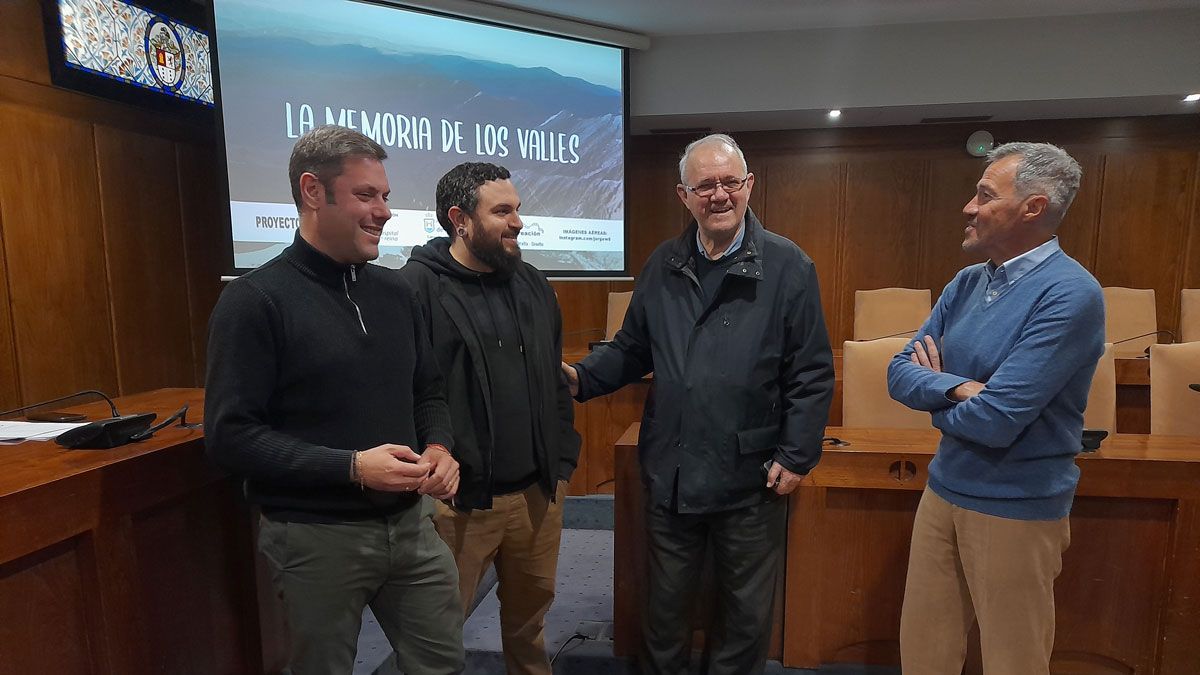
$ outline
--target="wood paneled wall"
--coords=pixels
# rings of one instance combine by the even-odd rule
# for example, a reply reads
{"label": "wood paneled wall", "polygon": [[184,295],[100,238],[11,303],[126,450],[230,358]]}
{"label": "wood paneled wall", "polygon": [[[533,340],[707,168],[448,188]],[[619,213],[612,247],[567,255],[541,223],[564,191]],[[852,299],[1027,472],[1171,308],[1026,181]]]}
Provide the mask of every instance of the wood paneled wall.
{"label": "wood paneled wall", "polygon": [[[0,28],[0,234],[0,409],[93,386],[125,394],[163,386],[202,384],[205,328],[225,264],[213,128],[51,87],[38,0],[6,0]],[[946,125],[921,127],[737,133],[757,178],[751,204],[769,228],[797,241],[817,263],[830,333],[835,344],[851,336],[853,290],[893,285],[940,288],[969,260],[959,250],[963,221],[961,211],[983,166],[963,152],[964,137],[976,127]],[[1174,330],[1178,322],[1178,289],[1200,285],[1200,116],[986,124],[999,140],[1042,139],[1065,145],[1085,166],[1083,186],[1061,232],[1064,248],[1094,272],[1103,284],[1156,288],[1160,326]],[[676,235],[689,218],[675,194],[678,154],[690,137],[632,137],[628,154],[629,260],[634,275],[660,241]],[[630,282],[554,282],[564,312],[564,349],[575,354],[602,337],[608,291],[629,290]]]}
{"label": "wood paneled wall", "polygon": [[[750,204],[768,228],[797,242],[816,262],[829,331],[835,345],[851,337],[854,290],[894,286],[930,288],[936,297],[958,269],[975,261],[960,252],[964,221],[961,209],[971,196],[985,163],[964,153],[965,137],[979,125],[990,129],[999,141],[1036,140],[1061,144],[1079,160],[1085,172],[1080,191],[1059,233],[1065,250],[1093,272],[1102,284],[1156,289],[1160,327],[1174,331],[1178,324],[1180,288],[1200,287],[1200,116],[804,131],[735,133],[757,178]],[[635,137],[631,141],[628,189],[630,264],[636,274],[657,243],[676,235],[689,218],[675,194],[678,154],[691,137]],[[597,293],[569,288],[573,282],[558,282],[569,332],[603,327],[604,305]],[[596,308],[565,307],[572,300],[601,303]]]}
{"label": "wood paneled wall", "polygon": [[224,267],[213,127],[56,88],[50,84],[39,0],[6,0],[0,25],[0,187],[0,410],[92,387],[116,396],[158,388],[202,385],[205,325],[220,288],[219,276]]}

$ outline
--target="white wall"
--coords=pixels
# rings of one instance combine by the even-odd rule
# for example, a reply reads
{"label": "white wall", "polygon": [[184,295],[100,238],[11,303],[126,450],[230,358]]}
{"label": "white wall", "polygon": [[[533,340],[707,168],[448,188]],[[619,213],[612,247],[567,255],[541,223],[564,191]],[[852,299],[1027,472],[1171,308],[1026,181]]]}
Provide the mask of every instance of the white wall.
{"label": "white wall", "polygon": [[630,104],[632,117],[673,116],[728,112],[791,111],[837,108],[871,108],[983,102],[1166,97],[1175,102],[1184,93],[1200,90],[1200,10],[1170,11],[1047,18],[895,25],[871,27],[653,38],[649,50],[630,52]]}

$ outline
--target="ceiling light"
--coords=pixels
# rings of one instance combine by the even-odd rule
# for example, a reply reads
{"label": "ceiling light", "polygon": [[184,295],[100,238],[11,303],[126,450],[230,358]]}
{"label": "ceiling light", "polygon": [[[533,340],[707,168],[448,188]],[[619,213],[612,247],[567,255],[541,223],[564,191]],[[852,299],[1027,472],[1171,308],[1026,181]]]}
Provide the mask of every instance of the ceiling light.
{"label": "ceiling light", "polygon": [[833,109],[828,112],[828,117],[831,119],[836,119],[840,118],[841,114],[842,114],[840,109]]}
{"label": "ceiling light", "polygon": [[1184,102],[1195,102],[1200,101],[1200,93],[1195,93],[1185,96],[1183,99]]}

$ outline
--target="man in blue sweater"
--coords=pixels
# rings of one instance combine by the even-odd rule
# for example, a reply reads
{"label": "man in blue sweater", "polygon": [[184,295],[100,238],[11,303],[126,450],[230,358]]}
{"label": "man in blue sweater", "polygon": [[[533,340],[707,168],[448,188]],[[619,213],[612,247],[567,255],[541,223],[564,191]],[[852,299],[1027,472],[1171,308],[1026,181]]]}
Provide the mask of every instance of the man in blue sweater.
{"label": "man in blue sweater", "polygon": [[956,675],[962,671],[969,629],[979,621],[985,675],[1048,675],[1055,628],[1053,588],[1069,538],[1068,517],[1079,473],[1073,458],[1080,449],[1084,410],[1092,376],[1103,349],[1104,311],[1101,289],[1093,276],[1060,249],[1055,233],[1078,189],[1081,173],[1078,163],[1059,147],[1035,143],[1009,143],[992,150],[976,193],[963,210],[968,218],[962,249],[988,261],[962,269],[943,292],[925,326],[888,367],[890,396],[912,408],[931,412],[933,425],[943,432],[914,524],[901,626],[901,655],[904,675]]}

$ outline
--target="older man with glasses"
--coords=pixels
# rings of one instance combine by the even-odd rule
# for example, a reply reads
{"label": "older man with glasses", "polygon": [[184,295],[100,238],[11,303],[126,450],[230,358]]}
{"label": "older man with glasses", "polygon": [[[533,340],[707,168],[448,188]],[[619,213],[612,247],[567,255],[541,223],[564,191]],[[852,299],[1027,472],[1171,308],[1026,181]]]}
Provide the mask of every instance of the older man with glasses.
{"label": "older man with glasses", "polygon": [[718,594],[718,625],[710,626],[709,675],[745,675],[763,672],[771,633],[773,596],[784,542],[785,499],[819,458],[833,386],[832,357],[822,313],[815,269],[811,259],[790,240],[766,231],[747,205],[755,180],[737,143],[727,135],[710,135],[687,146],[680,163],[679,197],[695,218],[682,235],[659,246],[640,273],[624,323],[612,342],[599,348],[578,364],[562,366],[573,395],[581,401],[611,392],[654,371],[654,382],[644,410],[639,447],[645,488],[649,569],[641,664],[643,673],[681,675],[687,672],[691,643],[691,611],[706,550],[711,548]]}

